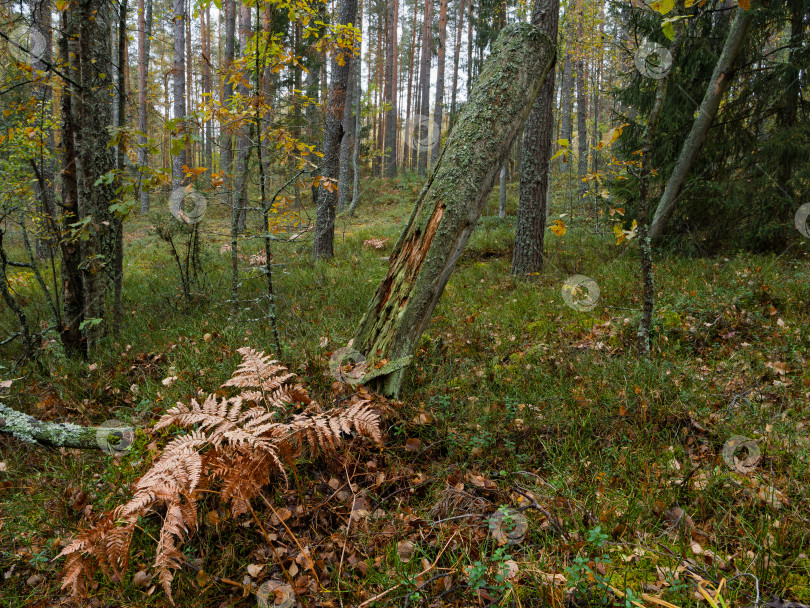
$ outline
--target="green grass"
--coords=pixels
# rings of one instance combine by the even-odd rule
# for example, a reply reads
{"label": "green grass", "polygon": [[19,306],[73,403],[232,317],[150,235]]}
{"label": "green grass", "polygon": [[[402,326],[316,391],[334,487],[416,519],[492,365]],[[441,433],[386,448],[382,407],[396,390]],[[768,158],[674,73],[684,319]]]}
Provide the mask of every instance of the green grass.
{"label": "green grass", "polygon": [[[810,602],[808,518],[810,393],[810,316],[807,243],[779,257],[749,255],[696,259],[656,258],[656,307],[651,358],[640,357],[634,347],[641,302],[636,243],[617,245],[609,224],[598,234],[586,213],[564,217],[569,230],[562,238],[547,233],[546,268],[533,282],[509,276],[514,218],[497,219],[497,187],[481,220],[421,340],[394,411],[386,420],[386,445],[382,453],[367,446],[338,465],[312,459],[298,467],[308,506],[326,504],[296,517],[291,528],[322,562],[321,589],[305,597],[351,606],[400,584],[376,605],[403,605],[410,593],[432,600],[448,589],[447,604],[478,605],[477,592],[464,586],[470,577],[502,605],[560,605],[568,588],[595,604],[610,600],[603,581],[618,589],[650,593],[679,606],[697,606],[695,581],[681,566],[716,584],[726,578],[725,600],[740,607],[753,601],[754,581],[748,576],[731,580],[737,570],[757,576],[761,593]],[[216,389],[234,370],[240,345],[272,350],[272,337],[262,302],[246,304],[235,319],[229,315],[229,257],[218,252],[227,239],[227,211],[212,204],[202,225],[205,283],[186,301],[168,248],[149,227],[166,214],[128,220],[124,301],[126,317],[119,336],[109,338],[87,362],[65,359],[55,336],[49,338],[37,363],[13,368],[15,346],[4,347],[4,377],[20,377],[3,401],[40,418],[90,424],[116,419],[141,428],[131,449],[121,459],[95,452],[47,451],[0,435],[0,572],[5,574],[0,600],[6,606],[44,605],[58,597],[59,544],[125,498],[129,484],[144,472],[167,438],[149,428],[170,405]],[[387,267],[387,260],[422,184],[414,176],[394,181],[368,180],[357,218],[338,218],[334,260],[313,264],[308,240],[274,244],[274,276],[283,362],[300,376],[322,403],[336,398],[327,362],[332,351],[346,345]],[[208,520],[188,543],[187,558],[212,575],[242,581],[248,564],[267,563],[259,581],[282,574],[257,528],[222,514],[218,524]],[[459,484],[490,507],[519,504],[515,487],[525,488],[564,529],[563,537],[538,509],[526,510],[531,526],[525,541],[500,551],[478,518],[458,518],[433,526],[431,511],[451,484]],[[256,605],[226,585],[202,584],[187,570],[175,580],[175,596],[180,606]],[[108,606],[166,606],[162,592],[100,577],[93,596]],[[735,434],[757,439],[763,457],[752,476],[736,474],[721,457],[722,445]],[[563,304],[561,284],[574,273],[594,278],[602,294],[595,309],[581,313]],[[381,515],[345,527],[353,497],[337,498],[327,482],[348,475]],[[145,521],[133,544],[131,574],[151,563],[157,520]],[[253,301],[265,292],[264,278],[246,266],[240,298]],[[32,318],[39,297],[29,278],[18,287]],[[521,572],[513,583],[496,580],[508,553]],[[695,527],[667,528],[675,505],[688,514]],[[278,488],[273,500],[293,509],[299,499],[295,490]],[[409,538],[417,545],[411,561],[400,561],[396,543]],[[381,251],[362,245],[369,238],[390,239]],[[507,211],[515,214],[517,185],[510,184]],[[280,527],[278,543],[297,551],[289,535]],[[767,503],[768,488],[779,489],[785,500]],[[270,521],[270,511],[256,504],[259,520]],[[260,250],[254,239],[244,244],[247,254]],[[435,569],[416,579],[442,552]],[[161,381],[172,374],[178,380],[166,387]],[[549,585],[555,573],[568,582]],[[440,572],[448,576],[418,587]],[[14,327],[6,310],[2,324]],[[213,496],[205,509],[218,508]]]}

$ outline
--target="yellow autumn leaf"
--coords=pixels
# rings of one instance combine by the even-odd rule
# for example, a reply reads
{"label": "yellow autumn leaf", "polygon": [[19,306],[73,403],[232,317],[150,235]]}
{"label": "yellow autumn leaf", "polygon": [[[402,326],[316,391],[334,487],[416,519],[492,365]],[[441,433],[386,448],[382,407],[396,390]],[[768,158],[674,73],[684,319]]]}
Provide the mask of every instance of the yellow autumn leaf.
{"label": "yellow autumn leaf", "polygon": [[745,10],[749,10],[750,8],[750,0],[738,0],[738,5]]}
{"label": "yellow autumn leaf", "polygon": [[567,231],[566,225],[562,220],[558,219],[551,223],[549,229],[557,236],[563,236]]}

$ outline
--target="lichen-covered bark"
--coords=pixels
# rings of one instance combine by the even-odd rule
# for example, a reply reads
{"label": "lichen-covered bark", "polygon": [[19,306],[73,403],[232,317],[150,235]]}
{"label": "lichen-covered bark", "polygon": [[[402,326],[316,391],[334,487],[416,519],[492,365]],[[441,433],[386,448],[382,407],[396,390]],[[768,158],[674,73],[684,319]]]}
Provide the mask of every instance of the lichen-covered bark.
{"label": "lichen-covered bark", "polygon": [[127,437],[132,435],[132,429],[124,428],[116,429],[97,427],[86,427],[70,423],[56,423],[40,421],[28,415],[0,403],[0,432],[11,434],[20,441],[57,447],[88,449],[99,449],[114,450],[118,444],[116,438],[125,442],[122,446],[127,447]]}
{"label": "lichen-covered bark", "polygon": [[[406,358],[411,355],[461,254],[491,191],[495,179],[534,101],[554,59],[554,47],[551,41],[537,26],[517,22],[505,28],[499,37],[444,148],[417,201],[413,213],[392,254],[389,268],[356,332],[353,347],[365,355],[369,369]],[[374,378],[375,387],[387,394],[397,394],[403,372],[401,368]]]}

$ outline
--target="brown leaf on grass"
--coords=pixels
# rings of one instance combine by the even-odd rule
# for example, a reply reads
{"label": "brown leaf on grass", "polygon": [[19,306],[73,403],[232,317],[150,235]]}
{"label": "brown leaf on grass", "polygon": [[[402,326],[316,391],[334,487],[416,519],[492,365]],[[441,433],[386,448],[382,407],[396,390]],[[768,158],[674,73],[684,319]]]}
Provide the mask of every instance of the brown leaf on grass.
{"label": "brown leaf on grass", "polygon": [[406,441],[405,447],[406,451],[414,452],[418,451],[421,447],[422,443],[420,439],[416,438],[411,438]]}
{"label": "brown leaf on grass", "polygon": [[408,563],[412,558],[416,547],[414,543],[408,540],[403,540],[398,542],[397,547],[397,554],[400,560],[404,563]]}

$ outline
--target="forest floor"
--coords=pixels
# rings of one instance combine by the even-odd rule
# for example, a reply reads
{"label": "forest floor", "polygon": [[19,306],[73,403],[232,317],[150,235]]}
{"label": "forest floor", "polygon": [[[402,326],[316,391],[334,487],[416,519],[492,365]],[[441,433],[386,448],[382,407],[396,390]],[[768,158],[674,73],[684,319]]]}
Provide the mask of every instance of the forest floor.
{"label": "forest floor", "polygon": [[[699,259],[664,255],[656,258],[656,306],[651,357],[639,356],[634,342],[641,300],[636,241],[617,244],[610,222],[595,231],[593,218],[564,216],[568,231],[560,237],[548,231],[546,268],[534,281],[514,280],[509,273],[516,201],[510,192],[507,219],[497,219],[497,190],[446,288],[405,379],[399,400],[386,406],[384,448],[359,442],[335,458],[300,460],[296,472],[300,487],[274,479],[265,491],[275,508],[255,503],[255,517],[230,517],[213,496],[204,500],[202,523],[183,549],[192,568],[177,574],[173,589],[177,606],[210,607],[274,605],[250,592],[267,580],[291,581],[305,606],[666,606],[748,606],[777,597],[810,603],[810,364],[810,258],[807,243],[780,256],[741,254]],[[46,450],[0,434],[0,606],[67,606],[58,578],[64,560],[53,560],[70,538],[130,496],[130,488],[173,434],[150,429],[168,407],[218,389],[240,362],[236,349],[247,345],[270,353],[273,343],[263,304],[264,276],[246,263],[241,298],[256,299],[235,321],[229,314],[229,256],[219,252],[228,238],[226,212],[212,204],[202,224],[204,281],[184,298],[171,251],[152,229],[166,214],[132,218],[125,247],[125,319],[120,334],[87,362],[67,360],[55,340],[44,343],[39,367],[14,368],[6,353],[2,379],[18,378],[1,400],[42,419],[97,425],[113,419],[139,428],[129,449],[119,456],[91,450]],[[335,260],[313,265],[307,237],[274,245],[273,272],[283,353],[278,356],[322,404],[330,404],[350,391],[330,375],[329,356],[348,342],[387,266],[387,258],[409,216],[420,183],[407,176],[394,182],[369,180],[356,219],[338,218]],[[168,606],[167,598],[149,574],[160,517],[144,518],[132,546],[129,572],[122,582],[99,575],[86,606]],[[564,304],[563,281],[576,274],[594,278],[601,293],[594,309],[577,310]],[[36,297],[36,284],[20,272],[17,291],[29,305]],[[738,437],[750,439],[749,458],[731,442]],[[244,245],[247,256],[260,250],[259,240]],[[245,588],[218,582],[211,577],[231,579]]]}

